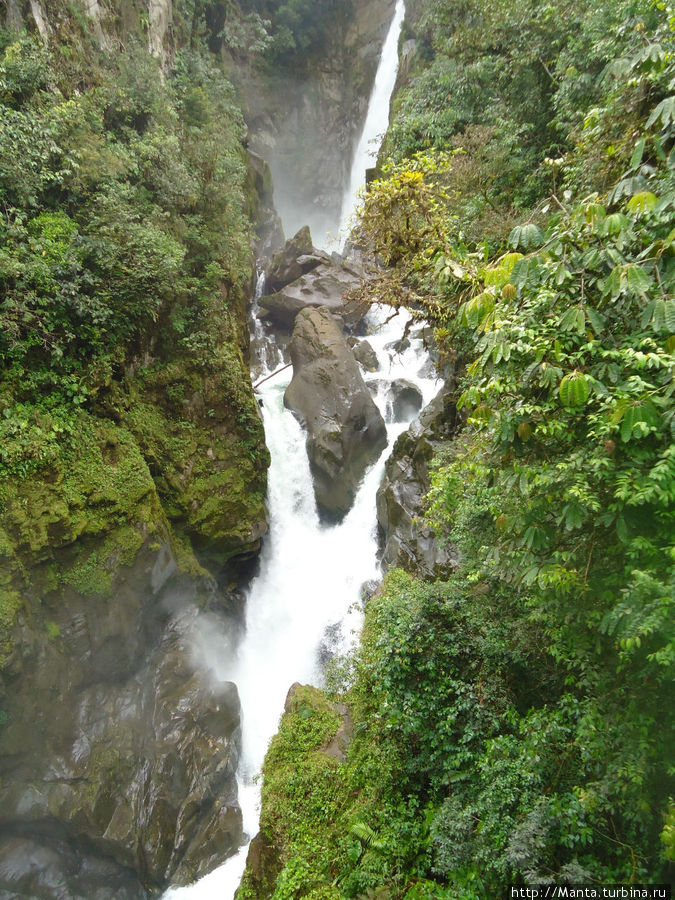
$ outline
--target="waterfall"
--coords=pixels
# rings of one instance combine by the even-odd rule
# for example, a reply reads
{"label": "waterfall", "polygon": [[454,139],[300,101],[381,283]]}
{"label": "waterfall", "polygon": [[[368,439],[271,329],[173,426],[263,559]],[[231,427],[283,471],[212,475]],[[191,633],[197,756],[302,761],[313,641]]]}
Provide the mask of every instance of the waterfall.
{"label": "waterfall", "polygon": [[373,88],[369,102],[367,116],[362,133],[353,158],[349,183],[343,197],[338,238],[342,248],[348,237],[351,221],[359,201],[359,193],[365,185],[366,170],[374,164],[382,138],[388,126],[390,101],[395,84],[398,70],[398,42],[405,12],[404,0],[397,0],[395,11],[383,48]]}
{"label": "waterfall", "polygon": [[[407,312],[378,309],[368,315],[368,340],[378,356],[379,371],[363,376],[372,383],[374,397],[387,423],[388,447],[366,474],[350,512],[338,526],[321,525],[316,507],[303,430],[283,404],[283,395],[292,375],[288,368],[262,384],[260,390],[266,439],[271,455],[268,496],[271,529],[262,549],[259,574],[250,585],[246,606],[246,631],[233,657],[206,661],[220,679],[236,682],[242,705],[242,751],[238,770],[239,796],[245,833],[252,839],[258,829],[260,793],[257,780],[271,736],[276,732],[287,692],[294,682],[321,684],[321,651],[343,652],[352,646],[361,624],[361,588],[365,582],[378,578],[376,496],[390,447],[409,422],[391,422],[390,384],[401,377],[417,386],[426,405],[440,386],[436,380],[417,373],[428,372],[422,338],[413,334],[407,348],[401,352],[392,348],[410,324]],[[397,46],[404,10],[403,0],[398,0],[371,96],[366,124],[354,159],[351,182],[342,205],[343,226],[355,210],[357,190],[363,185],[372,142],[385,131],[397,67]],[[163,900],[232,900],[246,864],[247,843],[225,863],[190,887],[169,889]],[[270,345],[259,355],[264,375],[273,369],[268,360],[277,358],[273,338],[266,338]],[[256,302],[264,286],[259,280]]]}
{"label": "waterfall", "polygon": [[[271,454],[268,495],[271,528],[261,555],[259,575],[252,582],[246,604],[246,632],[233,659],[209,661],[219,678],[237,683],[243,712],[242,751],[238,775],[240,803],[246,832],[251,838],[258,830],[259,785],[255,784],[269,741],[277,729],[287,690],[294,682],[321,684],[321,649],[345,652],[352,644],[361,622],[360,603],[361,585],[379,577],[375,494],[381,481],[388,449],[366,474],[350,512],[338,526],[323,526],[318,519],[304,433],[294,417],[283,405],[283,395],[292,375],[286,369],[260,387],[267,444]],[[381,308],[369,314],[368,340],[378,356],[379,371],[364,376],[373,383],[375,399],[387,423],[389,449],[409,422],[391,422],[389,390],[392,381],[402,378],[418,387],[425,405],[434,397],[439,382],[415,373],[427,370],[422,337],[412,337],[409,347],[400,354],[391,347],[402,335],[410,316],[403,310],[393,316],[391,310]],[[229,900],[234,896],[244,869],[248,848],[246,844],[233,858],[191,887],[169,890],[164,900]]]}

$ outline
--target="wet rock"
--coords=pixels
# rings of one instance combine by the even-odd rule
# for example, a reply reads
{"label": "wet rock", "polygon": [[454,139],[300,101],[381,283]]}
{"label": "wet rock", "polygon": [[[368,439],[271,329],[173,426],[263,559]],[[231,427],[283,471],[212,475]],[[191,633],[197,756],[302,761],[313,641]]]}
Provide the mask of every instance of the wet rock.
{"label": "wet rock", "polygon": [[419,369],[417,373],[420,378],[438,378],[438,370],[434,360],[430,357],[425,362],[421,368]]}
{"label": "wet rock", "polygon": [[276,293],[260,297],[261,318],[267,319],[283,330],[292,331],[298,313],[305,308],[316,308],[324,306],[340,317],[346,326],[355,327],[369,310],[369,304],[344,301],[344,295],[350,289],[360,284],[363,273],[352,266],[344,265],[338,266],[326,262],[300,277]]}
{"label": "wet rock", "polygon": [[352,348],[355,359],[360,363],[367,372],[376,372],[379,368],[379,363],[377,355],[370,343],[366,340],[358,340],[354,338],[350,338],[349,343]]}
{"label": "wet rock", "polygon": [[[91,597],[64,590],[56,597],[45,596],[36,614],[48,616],[48,623],[20,620],[21,674],[3,702],[8,720],[0,732],[0,857],[13,860],[10,868],[0,870],[0,887],[11,869],[12,894],[36,897],[136,898],[138,884],[150,891],[162,890],[173,876],[187,880],[213,867],[239,845],[242,834],[235,775],[240,742],[239,703],[235,685],[219,682],[193,665],[194,636],[212,585],[179,575],[167,545],[158,552],[149,545],[139,553],[133,565],[118,569],[111,594]],[[28,833],[39,845],[41,875],[36,882],[31,855],[20,839]],[[67,854],[52,851],[64,840],[77,851],[78,867],[50,861],[69,859]],[[109,864],[111,876],[100,875]],[[106,894],[108,882],[118,887]]]}
{"label": "wet rock", "polygon": [[287,240],[283,248],[275,254],[266,272],[266,289],[271,293],[277,292],[320,264],[323,260],[321,256],[315,256],[309,227],[304,226],[291,238]]}
{"label": "wet rock", "polygon": [[398,439],[386,464],[384,477],[377,494],[377,513],[381,539],[382,564],[386,568],[400,567],[427,577],[442,577],[457,564],[457,554],[453,547],[440,545],[434,533],[424,522],[424,498],[430,486],[429,465],[439,445],[452,437],[457,423],[457,415],[450,386],[445,386]]}
{"label": "wet rock", "polygon": [[256,215],[256,254],[258,258],[267,258],[277,251],[284,241],[284,236],[281,221],[274,205],[274,189],[271,172],[268,164],[261,156],[248,149],[248,168],[258,200],[258,207]]}
{"label": "wet rock", "polygon": [[326,517],[340,519],[351,507],[359,484],[367,467],[375,461],[386,445],[387,440],[385,424],[367,389],[358,366],[339,325],[327,309],[306,309],[298,315],[290,347],[290,353],[293,364],[293,378],[285,394],[284,401],[307,430],[307,449],[314,481],[315,495],[320,512]]}
{"label": "wet rock", "polygon": [[113,860],[91,855],[91,848],[81,845],[65,833],[53,834],[38,832],[28,835],[17,835],[0,838],[0,900],[11,900],[21,897],[37,900],[61,900],[66,897],[70,900],[145,900],[147,894],[133,871],[120,865]]}
{"label": "wet rock", "polygon": [[411,382],[405,379],[395,379],[390,382],[385,379],[374,378],[367,381],[367,388],[373,396],[383,395],[386,402],[386,421],[390,423],[395,422],[401,423],[408,422],[421,410],[423,403],[423,397],[421,391]]}
{"label": "wet rock", "polygon": [[404,379],[397,379],[391,382],[390,391],[392,410],[392,417],[394,422],[406,422],[411,420],[421,410],[423,403],[423,397],[421,391],[412,383]]}
{"label": "wet rock", "polygon": [[404,352],[411,347],[410,340],[406,337],[400,338],[402,339],[385,344],[385,349],[393,353],[399,354]]}

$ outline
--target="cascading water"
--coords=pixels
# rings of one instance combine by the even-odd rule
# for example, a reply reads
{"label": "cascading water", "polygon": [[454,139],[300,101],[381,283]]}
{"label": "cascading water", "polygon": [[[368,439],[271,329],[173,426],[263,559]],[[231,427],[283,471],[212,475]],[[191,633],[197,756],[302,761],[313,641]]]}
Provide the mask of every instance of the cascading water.
{"label": "cascading water", "polygon": [[[271,737],[276,731],[288,688],[295,682],[320,684],[322,677],[320,654],[328,642],[330,651],[343,651],[349,648],[360,625],[361,586],[379,575],[375,494],[381,481],[388,449],[366,475],[351,510],[338,526],[321,526],[316,508],[303,430],[283,404],[283,395],[292,375],[288,369],[269,379],[260,387],[267,444],[271,454],[268,496],[271,529],[261,555],[259,575],[252,582],[246,604],[246,632],[236,652],[208,662],[218,679],[236,682],[243,712],[242,749],[238,774],[240,802],[245,833],[251,837],[258,831],[259,789],[254,780],[260,769]],[[387,423],[388,448],[409,423],[391,421],[390,386],[401,377],[418,388],[426,405],[439,387],[435,379],[419,374],[428,370],[422,339],[413,337],[408,348],[400,353],[392,349],[409,322],[407,313],[379,310],[369,315],[369,341],[378,355],[379,371],[365,378],[373,382],[373,395]],[[373,141],[386,130],[390,97],[397,73],[397,44],[404,12],[404,0],[398,0],[371,97],[366,123],[352,167],[352,178],[342,206],[342,224],[346,225],[356,205]],[[237,890],[245,864],[248,846],[244,846],[222,866],[190,887],[169,889],[163,900],[230,900]],[[258,343],[268,341],[259,354],[260,376],[270,374],[271,361],[277,359],[273,340],[261,334],[255,334]],[[255,304],[265,282],[259,281]]]}
{"label": "cascading water", "polygon": [[[260,771],[269,740],[276,731],[288,688],[295,682],[321,683],[320,652],[330,634],[330,650],[347,650],[360,624],[360,593],[362,584],[378,577],[375,495],[382,477],[387,450],[366,475],[351,510],[339,526],[322,526],[318,519],[303,430],[283,404],[283,394],[292,374],[287,369],[261,386],[266,437],[271,455],[268,497],[271,530],[261,555],[260,573],[251,584],[246,610],[246,632],[234,658],[215,661],[216,676],[237,683],[243,712],[243,743],[239,771],[239,797],[246,833],[252,837],[258,830],[259,789],[253,778]],[[437,380],[416,374],[427,369],[422,339],[413,337],[408,348],[400,354],[388,347],[402,337],[408,314],[384,309],[371,313],[368,341],[378,354],[379,370],[365,377],[373,383],[375,399],[386,419],[391,418],[390,384],[401,377],[418,388],[426,405],[438,390]],[[246,846],[222,866],[191,887],[168,891],[165,900],[228,900],[233,897],[245,868]],[[409,422],[387,422],[389,448]]]}
{"label": "cascading water", "polygon": [[367,118],[353,158],[349,184],[343,198],[338,236],[340,247],[344,246],[348,235],[352,218],[357,206],[360,190],[365,186],[366,170],[372,165],[377,154],[382,137],[388,126],[390,101],[395,84],[398,70],[398,42],[405,12],[404,0],[397,0],[394,16],[385,41],[368,107]]}

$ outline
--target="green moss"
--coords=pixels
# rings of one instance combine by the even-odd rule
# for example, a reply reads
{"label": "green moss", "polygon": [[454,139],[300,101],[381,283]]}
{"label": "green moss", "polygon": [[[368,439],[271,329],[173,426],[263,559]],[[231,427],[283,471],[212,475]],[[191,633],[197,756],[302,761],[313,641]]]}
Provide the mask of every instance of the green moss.
{"label": "green moss", "polygon": [[6,663],[13,646],[10,635],[16,619],[18,612],[22,605],[22,598],[19,592],[7,586],[0,585],[0,669]]}
{"label": "green moss", "polygon": [[264,443],[264,434],[241,355],[230,345],[222,347],[217,371],[207,373],[185,362],[176,361],[139,373],[129,385],[131,401],[125,414],[125,423],[135,435],[152,473],[167,516],[183,535],[187,535],[204,551],[222,559],[253,546],[266,515],[264,502],[268,456]]}
{"label": "green moss", "polygon": [[[0,579],[0,664],[6,661],[11,649],[11,632],[23,595],[40,598],[67,585],[84,595],[100,595],[110,593],[117,568],[132,564],[138,552],[153,534],[164,541],[168,534],[168,527],[150,472],[132,435],[127,429],[83,414],[79,417],[76,442],[47,468],[22,479],[8,477],[0,480],[0,559],[2,563]],[[180,557],[182,564],[187,564],[189,554],[184,547]],[[199,569],[195,560],[191,569]]]}
{"label": "green moss", "polygon": [[262,793],[261,852],[268,858],[261,878],[248,867],[238,894],[238,900],[272,897],[276,900],[300,896],[324,900],[341,897],[340,893],[332,886],[335,846],[341,826],[342,811],[348,799],[343,766],[324,751],[342,723],[342,718],[322,692],[312,687],[303,686],[295,688],[277,733],[272,741],[265,761]]}

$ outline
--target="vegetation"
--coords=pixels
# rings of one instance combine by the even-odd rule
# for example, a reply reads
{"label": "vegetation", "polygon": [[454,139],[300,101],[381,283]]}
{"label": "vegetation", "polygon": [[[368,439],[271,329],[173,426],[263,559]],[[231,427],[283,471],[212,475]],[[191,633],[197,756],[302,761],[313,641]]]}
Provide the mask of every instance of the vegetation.
{"label": "vegetation", "polygon": [[[247,374],[244,304],[251,278],[250,213],[255,199],[249,196],[242,119],[231,87],[202,44],[178,50],[167,78],[132,33],[123,52],[103,54],[89,33],[86,19],[64,2],[49,10],[53,35],[48,47],[37,37],[0,31],[0,510],[4,579],[2,625],[10,626],[19,596],[38,575],[34,563],[83,535],[115,533],[119,516],[127,516],[141,543],[152,531],[166,533],[170,522],[178,538],[188,537],[205,557],[221,561],[250,541],[251,530],[263,519],[267,457],[261,424]],[[86,581],[88,593],[109,585],[111,560],[129,562],[130,552],[121,536],[118,548],[89,548],[100,564]],[[138,500],[132,481],[119,483],[114,501],[100,497],[113,472],[119,479],[131,461],[145,493],[152,492],[148,515],[136,516]],[[26,541],[23,518],[27,511],[40,534]],[[52,520],[43,523],[42,506],[52,508]],[[69,580],[69,563],[62,558],[62,580]]]}
{"label": "vegetation", "polygon": [[[675,65],[672,12],[661,3],[507,4],[470,1],[414,4],[418,49],[411,80],[399,95],[380,180],[370,186],[361,212],[360,237],[388,266],[374,292],[434,322],[440,345],[458,367],[463,430],[437,461],[428,513],[437,533],[460,549],[462,564],[451,578],[431,584],[399,571],[389,572],[381,591],[368,603],[362,644],[333,687],[354,718],[347,760],[327,769],[303,820],[263,814],[263,838],[281,864],[281,875],[268,865],[253,897],[482,898],[500,896],[512,881],[601,883],[667,882],[675,854],[673,842],[673,745],[675,418],[673,411],[675,241]],[[324,745],[298,749],[290,775],[274,744],[266,762],[267,810],[294,807],[304,795]],[[299,727],[292,713],[283,728]]]}
{"label": "vegetation", "polygon": [[334,30],[336,21],[343,21],[350,13],[353,0],[254,0],[252,4],[267,26],[268,36],[264,50],[266,59],[275,66],[300,66],[309,58],[315,57],[329,47]]}

